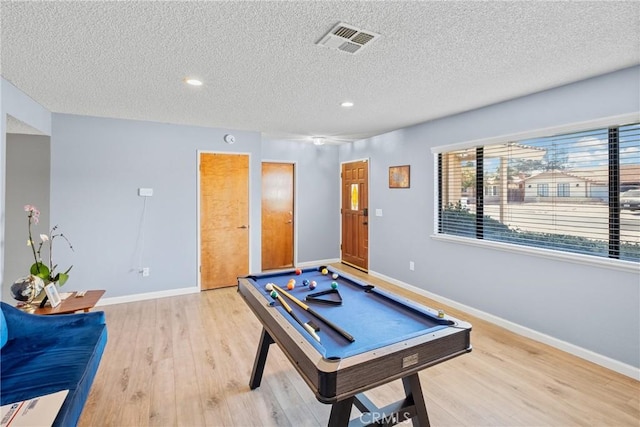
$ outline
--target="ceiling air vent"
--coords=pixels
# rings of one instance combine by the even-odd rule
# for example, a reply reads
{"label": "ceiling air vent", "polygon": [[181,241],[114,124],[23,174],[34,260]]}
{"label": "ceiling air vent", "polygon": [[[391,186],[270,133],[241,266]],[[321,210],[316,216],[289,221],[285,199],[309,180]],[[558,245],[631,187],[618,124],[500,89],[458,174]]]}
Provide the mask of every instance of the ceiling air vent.
{"label": "ceiling air vent", "polygon": [[360,51],[380,36],[380,34],[365,30],[343,23],[339,23],[320,40],[317,44],[331,49],[335,49],[354,54]]}

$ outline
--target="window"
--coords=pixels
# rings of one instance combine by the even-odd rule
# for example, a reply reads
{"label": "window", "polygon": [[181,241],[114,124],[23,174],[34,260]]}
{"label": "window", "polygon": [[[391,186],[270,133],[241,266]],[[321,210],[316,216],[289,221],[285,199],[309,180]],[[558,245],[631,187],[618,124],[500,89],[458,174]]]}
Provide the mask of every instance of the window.
{"label": "window", "polygon": [[570,197],[570,184],[568,183],[560,183],[558,184],[557,185],[557,196],[560,197]]}
{"label": "window", "polygon": [[[468,149],[438,153],[438,234],[453,235],[485,240],[640,262],[640,199],[636,194],[640,189],[640,123],[481,146]],[[475,197],[468,197],[471,191]],[[467,191],[462,195],[461,188]]]}
{"label": "window", "polygon": [[488,185],[484,188],[486,188],[485,195],[488,196],[497,196],[498,194],[498,187],[495,185]]}
{"label": "window", "polygon": [[351,207],[350,205],[351,210],[357,211],[358,210],[359,200],[359,186],[357,183],[353,183],[352,185],[351,183]]}
{"label": "window", "polygon": [[544,183],[546,184],[537,184],[537,195],[543,197],[548,197],[549,195],[549,193],[548,184]]}

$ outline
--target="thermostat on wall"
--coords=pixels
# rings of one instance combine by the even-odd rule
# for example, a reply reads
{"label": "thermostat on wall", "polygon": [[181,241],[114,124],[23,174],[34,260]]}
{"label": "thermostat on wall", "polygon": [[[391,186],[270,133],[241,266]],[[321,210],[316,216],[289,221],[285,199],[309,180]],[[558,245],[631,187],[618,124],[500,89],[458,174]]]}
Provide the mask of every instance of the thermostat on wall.
{"label": "thermostat on wall", "polygon": [[224,141],[229,144],[231,144],[235,143],[235,137],[231,134],[226,134],[224,137]]}

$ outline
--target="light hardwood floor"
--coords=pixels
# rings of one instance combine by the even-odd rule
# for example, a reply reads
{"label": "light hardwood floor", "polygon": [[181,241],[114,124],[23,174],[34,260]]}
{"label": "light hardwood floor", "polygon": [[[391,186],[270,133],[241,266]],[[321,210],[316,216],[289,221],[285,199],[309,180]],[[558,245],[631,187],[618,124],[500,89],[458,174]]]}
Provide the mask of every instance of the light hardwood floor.
{"label": "light hardwood floor", "polygon": [[[327,424],[330,407],[319,402],[276,345],[271,347],[261,387],[250,391],[248,383],[262,327],[233,287],[196,294],[102,307],[107,317],[109,338],[106,350],[79,424],[83,426],[322,426]],[[420,377],[432,426],[640,426],[640,382],[511,332],[370,276],[371,282],[472,323],[472,352],[422,371]],[[367,393],[379,407],[402,397],[402,383],[396,381]],[[363,274],[344,265],[339,267],[356,276]],[[351,417],[359,415],[355,409]]]}

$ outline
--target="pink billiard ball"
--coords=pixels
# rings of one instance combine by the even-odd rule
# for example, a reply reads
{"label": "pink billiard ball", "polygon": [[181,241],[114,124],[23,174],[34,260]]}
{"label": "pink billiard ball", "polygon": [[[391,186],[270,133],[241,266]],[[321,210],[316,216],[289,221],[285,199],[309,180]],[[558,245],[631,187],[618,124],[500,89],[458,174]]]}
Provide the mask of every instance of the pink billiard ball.
{"label": "pink billiard ball", "polygon": [[309,285],[309,289],[312,290],[314,290],[315,289],[317,285],[316,281],[311,281]]}

